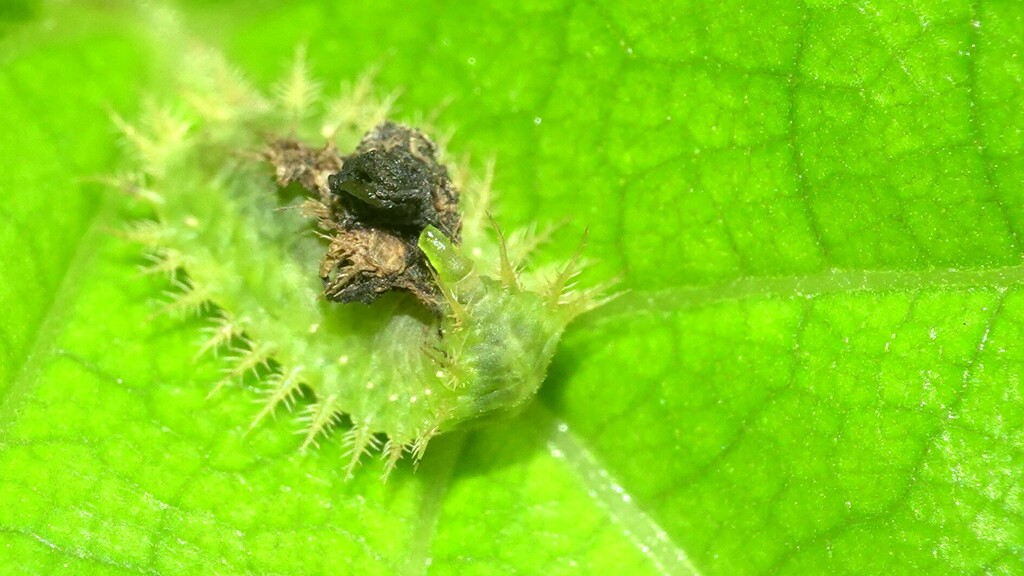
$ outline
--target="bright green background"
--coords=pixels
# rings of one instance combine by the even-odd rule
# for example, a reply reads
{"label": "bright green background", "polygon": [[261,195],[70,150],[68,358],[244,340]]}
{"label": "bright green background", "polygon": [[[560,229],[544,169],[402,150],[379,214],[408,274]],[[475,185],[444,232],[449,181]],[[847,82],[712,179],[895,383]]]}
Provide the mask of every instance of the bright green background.
{"label": "bright green background", "polygon": [[564,259],[588,226],[596,278],[617,276],[629,294],[575,326],[567,336],[536,409],[521,419],[470,436],[464,444],[438,439],[417,473],[402,467],[384,487],[370,470],[345,484],[337,442],[303,456],[286,417],[243,438],[255,395],[239,388],[205,401],[217,365],[193,360],[198,324],[150,318],[162,283],[137,276],[135,251],[109,234],[122,217],[115,198],[85,177],[114,170],[119,154],[108,110],[132,115],[144,94],[166,92],[165,62],[178,51],[145,31],[132,10],[97,1],[47,5],[19,0],[0,10],[0,565],[2,574],[392,574],[429,565],[429,574],[687,573],[718,574],[1021,574],[1024,570],[1024,411],[1020,379],[1024,350],[1024,149],[1024,4],[1009,0],[886,2],[465,2],[443,3],[182,1],[184,23],[265,87],[282,72],[297,43],[307,42],[313,69],[332,86],[380,63],[382,89],[403,88],[400,117],[442,108],[440,123],[458,128],[452,150],[496,159],[502,225],[568,221],[551,254]]}

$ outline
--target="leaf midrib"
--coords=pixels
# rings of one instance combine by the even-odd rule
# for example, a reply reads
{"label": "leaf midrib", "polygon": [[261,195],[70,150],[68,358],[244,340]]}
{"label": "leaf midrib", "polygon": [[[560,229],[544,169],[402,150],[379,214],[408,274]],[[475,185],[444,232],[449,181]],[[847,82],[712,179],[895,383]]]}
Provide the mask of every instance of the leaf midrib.
{"label": "leaf midrib", "polygon": [[552,458],[562,461],[586,489],[597,506],[603,510],[614,523],[622,527],[628,538],[653,565],[659,573],[695,576],[701,575],[684,549],[674,542],[668,534],[651,516],[644,512],[627,491],[586,447],[585,443],[573,433],[567,424],[559,420],[539,403],[535,403],[532,410],[537,420],[545,422],[547,447]]}
{"label": "leaf midrib", "polygon": [[644,312],[670,312],[701,307],[725,301],[755,298],[811,298],[830,294],[917,291],[931,289],[946,289],[950,290],[983,288],[997,290],[1024,285],[1024,264],[1003,267],[964,269],[937,268],[926,270],[872,270],[836,269],[817,274],[778,276],[748,276],[717,284],[684,286],[648,291],[630,291],[594,313],[591,322]]}
{"label": "leaf midrib", "polygon": [[66,323],[78,294],[78,290],[92,265],[107,229],[103,223],[109,220],[111,212],[109,202],[104,202],[101,208],[90,215],[85,232],[78,238],[74,252],[58,286],[47,305],[30,345],[26,347],[20,364],[11,371],[15,376],[0,399],[0,443],[4,440],[21,404],[30,392],[42,365],[54,352],[54,344]]}

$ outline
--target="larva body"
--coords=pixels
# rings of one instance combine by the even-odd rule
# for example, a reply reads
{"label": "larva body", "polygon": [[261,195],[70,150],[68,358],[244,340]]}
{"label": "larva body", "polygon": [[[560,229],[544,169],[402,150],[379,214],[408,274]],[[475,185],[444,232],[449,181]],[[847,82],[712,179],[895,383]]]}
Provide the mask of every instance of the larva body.
{"label": "larva body", "polygon": [[437,273],[442,289],[449,300],[447,313],[442,322],[443,373],[448,374],[447,388],[454,393],[453,411],[449,418],[451,426],[467,425],[515,413],[534,395],[543,380],[567,320],[555,309],[550,309],[539,294],[522,290],[518,285],[478,274],[472,265],[450,241],[435,229],[429,228],[421,235],[420,244]]}
{"label": "larva body", "polygon": [[[144,245],[153,271],[167,273],[175,287],[168,310],[206,313],[212,322],[200,351],[228,350],[225,383],[256,373],[266,400],[251,422],[253,427],[308,389],[313,397],[302,416],[306,448],[347,418],[343,438],[349,448],[348,474],[366,453],[379,448],[388,473],[405,452],[419,458],[432,436],[517,412],[531,399],[542,382],[562,332],[574,316],[600,303],[595,291],[568,291],[574,262],[544,276],[520,273],[520,262],[538,240],[528,231],[493,240],[486,215],[487,186],[465,186],[466,209],[461,215],[461,244],[428,224],[406,249],[421,250],[432,282],[424,287],[422,272],[404,293],[401,275],[393,284],[366,284],[378,292],[352,292],[349,285],[340,286],[371,304],[337,302],[325,297],[325,283],[342,281],[324,276],[335,267],[351,266],[351,255],[336,237],[329,247],[314,232],[308,204],[301,210],[294,189],[277,189],[269,166],[254,152],[266,146],[268,133],[328,143],[323,153],[352,142],[382,119],[387,103],[368,101],[365,84],[332,103],[321,104],[300,60],[276,99],[259,96],[213,55],[203,53],[199,72],[184,85],[184,100],[190,104],[181,112],[151,111],[135,126],[119,120],[137,167],[117,181],[124,190],[150,207],[151,217],[128,226],[125,236]],[[336,170],[338,162],[323,162],[322,173],[297,174],[320,160],[301,164],[291,180],[307,179],[307,188],[319,188],[328,203],[326,170]],[[321,203],[313,202],[322,226],[329,210]],[[440,294],[434,306],[423,305],[433,294]],[[448,197],[459,198],[452,187]]]}

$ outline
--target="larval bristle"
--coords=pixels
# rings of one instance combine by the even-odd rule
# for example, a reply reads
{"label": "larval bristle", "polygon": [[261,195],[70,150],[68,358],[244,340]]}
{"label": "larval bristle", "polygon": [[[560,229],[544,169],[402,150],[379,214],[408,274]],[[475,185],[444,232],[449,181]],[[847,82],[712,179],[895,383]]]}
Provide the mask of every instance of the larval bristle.
{"label": "larval bristle", "polygon": [[243,351],[240,355],[233,358],[235,365],[230,372],[231,376],[242,377],[247,373],[261,367],[265,367],[271,358],[272,348],[270,345],[255,345]]}
{"label": "larval bristle", "polygon": [[375,437],[371,428],[368,422],[357,423],[353,421],[353,427],[345,433],[343,442],[346,448],[345,455],[350,459],[346,467],[346,479],[351,479],[355,469],[361,460],[362,456],[379,447],[379,440]]}
{"label": "larval bristle", "polygon": [[436,428],[419,434],[409,448],[409,450],[413,457],[414,462],[418,464],[422,457],[430,440],[437,434]]}
{"label": "larval bristle", "polygon": [[290,71],[287,77],[275,86],[274,90],[275,98],[282,108],[287,118],[293,125],[310,115],[312,105],[319,99],[320,89],[320,83],[313,80],[310,76],[307,63],[305,47],[300,46],[296,51],[295,57]]}
{"label": "larval bristle", "polygon": [[513,265],[508,253],[505,237],[497,223],[490,217],[491,224],[495,231],[498,237],[499,247],[499,277],[503,285],[507,288],[512,289],[517,291],[521,288],[519,284],[517,272]]}
{"label": "larval bristle", "polygon": [[304,368],[300,366],[283,373],[276,374],[268,380],[268,385],[264,392],[266,397],[262,402],[263,406],[248,427],[249,432],[260,424],[267,416],[272,415],[277,407],[283,404],[290,410],[300,389],[302,382],[300,376]]}
{"label": "larval bristle", "polygon": [[338,397],[333,394],[312,404],[308,407],[306,415],[302,419],[306,425],[299,433],[306,435],[299,450],[304,451],[311,445],[319,446],[317,438],[322,435],[327,435],[337,422],[341,415],[339,408],[336,404]]}
{"label": "larval bristle", "polygon": [[257,371],[262,368],[267,368],[273,352],[273,347],[266,344],[251,344],[248,348],[240,350],[238,354],[228,359],[232,366],[226,369],[224,378],[216,384],[213,390],[207,396],[212,397],[225,385],[233,381],[241,380],[248,373]]}
{"label": "larval bristle", "polygon": [[162,108],[147,104],[145,116],[139,126],[133,125],[116,114],[111,115],[115,124],[121,132],[126,142],[141,161],[144,172],[157,177],[162,177],[169,166],[170,159],[184,147],[191,127],[189,122],[179,117],[167,108]]}
{"label": "larval bristle", "polygon": [[129,172],[125,172],[117,174],[95,178],[94,181],[107,185],[129,196],[155,206],[161,206],[166,204],[166,200],[162,194],[146,186],[145,182],[145,178],[142,174]]}
{"label": "larval bristle", "polygon": [[359,133],[363,133],[387,119],[391,110],[400,92],[396,91],[380,99],[374,98],[372,82],[378,70],[372,69],[351,84],[343,83],[340,92],[341,96],[328,103],[325,119],[321,126],[321,135],[332,142],[342,129],[354,129]]}
{"label": "larval bristle", "polygon": [[140,267],[143,274],[148,275],[163,275],[173,282],[176,282],[179,273],[186,263],[186,259],[183,253],[175,249],[164,248],[160,249],[153,253],[147,253],[145,257],[150,263]]}
{"label": "larval bristle", "polygon": [[381,455],[384,460],[384,470],[381,477],[382,482],[386,482],[391,473],[396,467],[398,462],[402,457],[407,448],[404,445],[389,438],[386,443],[381,453]]}
{"label": "larval bristle", "polygon": [[189,50],[188,58],[191,65],[181,79],[183,85],[184,97],[192,109],[207,121],[224,123],[269,109],[266,101],[246,80],[238,69],[228,64],[220,54],[208,49],[198,49]]}
{"label": "larval bristle", "polygon": [[197,359],[207,354],[216,355],[218,350],[227,346],[234,340],[242,336],[245,322],[236,320],[227,316],[222,316],[212,325],[202,331],[209,336],[201,346],[195,357]]}
{"label": "larval bristle", "polygon": [[525,266],[528,260],[539,247],[549,242],[562,224],[550,224],[538,229],[536,223],[532,223],[526,227],[510,233],[506,242],[513,266],[519,269]]}
{"label": "larval bristle", "polygon": [[127,225],[122,229],[114,233],[129,242],[139,244],[151,250],[155,250],[161,247],[166,239],[173,233],[163,224],[159,222],[151,220],[140,220]]}
{"label": "larval bristle", "polygon": [[567,291],[571,290],[571,281],[580,273],[583,263],[582,257],[583,251],[586,245],[587,234],[586,231],[575,253],[551,283],[548,288],[547,300],[550,308],[557,308]]}
{"label": "larval bristle", "polygon": [[[464,183],[459,187],[465,191],[463,195],[465,205],[463,219],[463,228],[467,230],[481,230],[486,227],[486,223],[493,211],[492,205],[494,196],[493,187],[495,168],[495,158],[490,158],[485,165],[483,177],[479,179],[471,179],[467,176],[463,175]],[[467,167],[462,174],[468,173]],[[467,193],[470,189],[472,193]]]}
{"label": "larval bristle", "polygon": [[174,280],[173,285],[176,291],[165,291],[164,294],[168,299],[161,311],[165,314],[178,317],[184,317],[201,314],[211,305],[209,291],[204,288],[178,280]]}

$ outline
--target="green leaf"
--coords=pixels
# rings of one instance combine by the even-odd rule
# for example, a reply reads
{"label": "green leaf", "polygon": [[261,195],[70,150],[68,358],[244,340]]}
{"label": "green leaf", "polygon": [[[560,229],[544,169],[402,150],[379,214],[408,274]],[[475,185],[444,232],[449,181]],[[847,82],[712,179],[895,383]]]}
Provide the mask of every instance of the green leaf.
{"label": "green leaf", "polygon": [[593,279],[618,277],[627,294],[570,329],[535,408],[519,419],[458,438],[438,438],[417,472],[401,466],[386,486],[367,473],[346,484],[337,442],[302,455],[285,419],[243,435],[255,409],[253,392],[236,388],[207,401],[215,364],[193,361],[199,324],[152,317],[163,282],[138,275],[135,250],[109,233],[123,215],[117,199],[88,178],[116,169],[118,153],[108,110],[130,115],[145,94],[167,92],[160,62],[176,50],[137,30],[143,18],[127,9],[40,7],[0,18],[0,191],[0,573],[189,574],[453,573],[1008,574],[1024,572],[1024,418],[1019,371],[1024,357],[1024,203],[1019,189],[1024,173],[1024,7],[1009,2],[827,3],[462,3],[434,6],[304,0],[287,4],[181,2],[185,22],[265,87],[281,74],[297,43],[307,43],[314,71],[331,86],[379,63],[382,89],[402,89],[401,115],[439,111],[439,123],[458,128],[450,148],[482,160],[494,153],[502,226],[567,221],[550,257],[567,257],[587,227]]}

